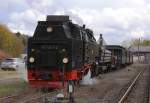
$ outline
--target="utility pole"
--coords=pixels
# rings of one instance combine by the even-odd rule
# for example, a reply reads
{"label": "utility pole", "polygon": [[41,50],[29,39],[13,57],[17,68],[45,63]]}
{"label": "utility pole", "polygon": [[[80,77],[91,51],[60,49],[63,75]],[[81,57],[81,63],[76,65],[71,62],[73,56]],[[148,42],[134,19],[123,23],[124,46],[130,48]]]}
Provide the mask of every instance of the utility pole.
{"label": "utility pole", "polygon": [[139,51],[140,47],[140,39],[139,37],[138,46],[138,62],[140,62],[140,49]]}
{"label": "utility pole", "polygon": [[103,45],[103,38],[101,33],[100,35],[99,42],[102,47]]}

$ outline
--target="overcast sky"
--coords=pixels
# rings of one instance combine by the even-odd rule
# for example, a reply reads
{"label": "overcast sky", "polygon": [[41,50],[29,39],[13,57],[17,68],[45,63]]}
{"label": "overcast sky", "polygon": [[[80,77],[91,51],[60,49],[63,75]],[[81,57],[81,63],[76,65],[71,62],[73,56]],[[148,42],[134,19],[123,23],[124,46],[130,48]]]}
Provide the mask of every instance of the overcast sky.
{"label": "overcast sky", "polygon": [[5,0],[5,3],[4,1],[0,3],[0,22],[4,24],[8,25],[13,32],[17,32],[18,31],[29,35],[33,35],[38,20],[45,20],[46,16],[46,15],[57,14],[65,14],[69,15],[73,22],[77,23],[81,25],[84,24],[89,28],[90,28],[94,31],[94,35],[97,39],[98,38],[100,33],[102,33],[104,37],[108,44],[118,44],[125,40],[129,40],[129,39],[142,37],[143,38],[149,38],[150,40],[150,0]]}

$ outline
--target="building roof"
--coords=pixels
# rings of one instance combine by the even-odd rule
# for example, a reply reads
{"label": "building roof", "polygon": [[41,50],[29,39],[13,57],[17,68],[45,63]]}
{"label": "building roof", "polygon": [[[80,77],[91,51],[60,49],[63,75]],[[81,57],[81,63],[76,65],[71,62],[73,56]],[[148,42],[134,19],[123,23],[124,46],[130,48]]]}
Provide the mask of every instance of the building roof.
{"label": "building roof", "polygon": [[132,46],[128,48],[130,50],[128,51],[135,52],[139,52],[146,53],[150,53],[150,46],[138,46],[140,47],[136,46]]}
{"label": "building roof", "polygon": [[4,59],[8,57],[6,53],[0,50],[0,60]]}
{"label": "building roof", "polygon": [[119,45],[106,45],[104,46],[108,49],[121,49],[125,50],[125,48]]}

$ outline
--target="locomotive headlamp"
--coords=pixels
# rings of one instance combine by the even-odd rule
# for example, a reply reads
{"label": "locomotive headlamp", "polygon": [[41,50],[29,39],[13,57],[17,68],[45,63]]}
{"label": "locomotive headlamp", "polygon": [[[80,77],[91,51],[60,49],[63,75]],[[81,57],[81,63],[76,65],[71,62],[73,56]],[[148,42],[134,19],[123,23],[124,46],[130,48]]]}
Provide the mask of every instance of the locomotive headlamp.
{"label": "locomotive headlamp", "polygon": [[33,63],[34,62],[34,58],[32,57],[30,57],[29,60],[30,63]]}
{"label": "locomotive headlamp", "polygon": [[35,49],[31,49],[32,52],[36,50]]}
{"label": "locomotive headlamp", "polygon": [[53,30],[53,28],[51,27],[47,27],[47,32],[52,32]]}
{"label": "locomotive headlamp", "polygon": [[67,51],[65,50],[67,49],[62,49],[63,52]]}
{"label": "locomotive headlamp", "polygon": [[66,58],[63,58],[63,63],[66,63],[64,64],[68,63],[68,58],[64,57]]}
{"label": "locomotive headlamp", "polygon": [[96,61],[96,65],[98,65],[98,61]]}

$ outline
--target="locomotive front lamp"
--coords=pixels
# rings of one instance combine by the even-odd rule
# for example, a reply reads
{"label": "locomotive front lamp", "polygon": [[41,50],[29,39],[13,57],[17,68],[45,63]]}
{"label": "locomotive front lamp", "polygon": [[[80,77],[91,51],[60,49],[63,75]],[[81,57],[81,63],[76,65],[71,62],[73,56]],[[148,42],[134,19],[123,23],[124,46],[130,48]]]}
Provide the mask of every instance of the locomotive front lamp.
{"label": "locomotive front lamp", "polygon": [[68,63],[68,58],[64,57],[66,58],[63,58],[63,62],[64,64]]}
{"label": "locomotive front lamp", "polygon": [[53,28],[51,27],[47,27],[47,32],[52,32],[53,30]]}
{"label": "locomotive front lamp", "polygon": [[62,49],[63,52],[67,51],[65,50],[67,49]]}
{"label": "locomotive front lamp", "polygon": [[35,49],[31,49],[32,52],[36,50]]}
{"label": "locomotive front lamp", "polygon": [[30,63],[33,63],[34,62],[34,58],[32,57],[30,57],[29,60]]}
{"label": "locomotive front lamp", "polygon": [[98,61],[96,61],[96,65],[98,65]]}

